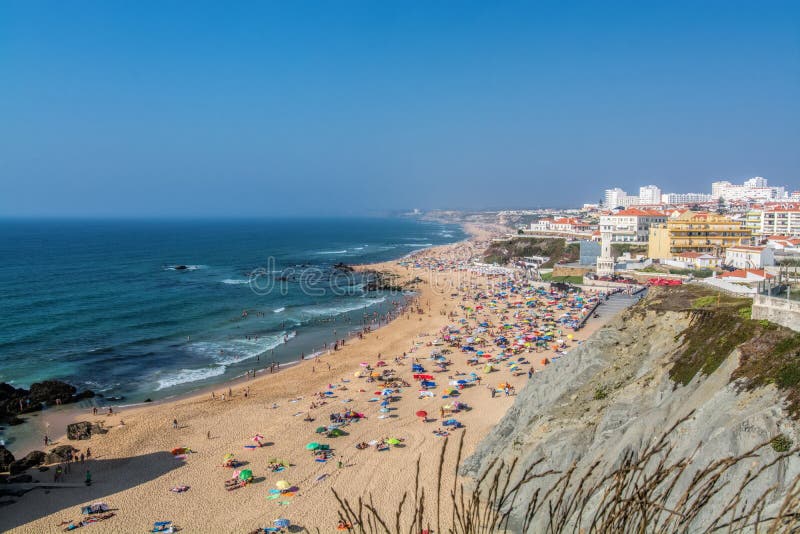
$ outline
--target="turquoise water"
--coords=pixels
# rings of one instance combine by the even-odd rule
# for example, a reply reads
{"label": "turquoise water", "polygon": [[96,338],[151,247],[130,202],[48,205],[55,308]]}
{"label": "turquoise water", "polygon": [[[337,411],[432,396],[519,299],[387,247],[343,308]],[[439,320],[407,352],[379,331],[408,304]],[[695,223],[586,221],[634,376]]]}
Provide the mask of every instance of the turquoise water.
{"label": "turquoise water", "polygon": [[0,380],[24,387],[40,379],[55,378],[111,396],[122,396],[131,401],[175,395],[244,374],[246,369],[263,368],[271,361],[290,362],[319,349],[326,342],[360,326],[366,314],[384,313],[403,296],[363,292],[360,278],[340,276],[332,266],[337,262],[364,263],[397,258],[424,247],[464,239],[463,231],[455,226],[409,219],[355,218],[351,219],[311,219],[196,221],[0,221]]}

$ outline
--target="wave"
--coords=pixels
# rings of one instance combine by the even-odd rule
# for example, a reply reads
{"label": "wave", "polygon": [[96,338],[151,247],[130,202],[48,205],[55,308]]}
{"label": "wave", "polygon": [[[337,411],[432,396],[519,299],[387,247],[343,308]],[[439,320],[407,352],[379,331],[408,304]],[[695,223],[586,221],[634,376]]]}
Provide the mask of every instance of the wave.
{"label": "wave", "polygon": [[312,307],[304,309],[301,313],[302,315],[321,316],[331,316],[370,307],[385,301],[385,297],[380,297],[370,298],[362,297],[356,302],[347,303],[339,305],[319,307],[317,308]]}
{"label": "wave", "polygon": [[345,248],[344,250],[330,251],[321,251],[315,252],[315,254],[324,255],[328,255],[345,254],[348,252]]}
{"label": "wave", "polygon": [[430,247],[434,245],[431,243],[405,243],[398,246],[415,247]]}
{"label": "wave", "polygon": [[274,313],[280,313],[284,311],[285,311],[286,308],[285,307],[281,307],[273,310]]}
{"label": "wave", "polygon": [[222,283],[231,285],[248,284],[250,283],[250,280],[234,279],[224,279],[226,280],[222,280]]}
{"label": "wave", "polygon": [[237,339],[226,341],[208,341],[194,342],[187,347],[189,351],[200,356],[209,358],[219,365],[232,365],[258,356],[283,344],[287,340],[295,337],[295,332],[282,332],[278,334],[260,336],[256,339]]}
{"label": "wave", "polygon": [[158,391],[181,384],[203,380],[222,375],[227,370],[223,364],[215,366],[197,369],[182,369],[165,377],[158,380],[155,390]]}

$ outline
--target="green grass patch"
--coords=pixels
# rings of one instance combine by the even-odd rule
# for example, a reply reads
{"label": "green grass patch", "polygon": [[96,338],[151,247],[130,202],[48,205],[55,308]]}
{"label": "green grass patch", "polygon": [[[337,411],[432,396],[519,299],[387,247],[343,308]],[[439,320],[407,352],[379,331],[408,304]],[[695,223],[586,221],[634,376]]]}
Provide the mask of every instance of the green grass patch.
{"label": "green grass patch", "polygon": [[543,281],[552,282],[558,282],[574,284],[583,284],[583,276],[553,276],[551,272],[549,273],[542,273],[541,276]]}
{"label": "green grass patch", "polygon": [[715,306],[717,302],[717,296],[713,295],[706,295],[708,296],[699,297],[694,300],[692,304],[693,308],[697,309]]}
{"label": "green grass patch", "polygon": [[784,434],[779,434],[772,439],[770,443],[772,447],[775,451],[780,453],[787,452],[792,449],[793,442],[789,437]]}

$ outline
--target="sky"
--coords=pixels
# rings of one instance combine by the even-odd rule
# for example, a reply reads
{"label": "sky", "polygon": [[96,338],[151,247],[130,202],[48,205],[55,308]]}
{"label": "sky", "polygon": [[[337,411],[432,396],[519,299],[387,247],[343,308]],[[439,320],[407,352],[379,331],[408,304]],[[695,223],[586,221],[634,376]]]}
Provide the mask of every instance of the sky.
{"label": "sky", "polygon": [[759,174],[774,184],[800,189],[800,2],[726,0],[694,2],[332,1],[60,1],[0,1],[0,216],[140,217],[157,216],[253,216],[357,213],[412,208],[486,209],[576,205],[599,200],[604,189],[616,186],[635,192],[640,185],[657,184],[666,192],[709,192],[712,180],[739,181]]}

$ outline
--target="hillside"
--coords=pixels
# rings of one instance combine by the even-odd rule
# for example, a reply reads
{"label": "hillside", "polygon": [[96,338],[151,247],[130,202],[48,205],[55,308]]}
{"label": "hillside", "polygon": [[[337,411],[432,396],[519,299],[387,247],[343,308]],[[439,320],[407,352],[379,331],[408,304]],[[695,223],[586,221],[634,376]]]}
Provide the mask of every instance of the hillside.
{"label": "hillside", "polygon": [[561,260],[570,262],[579,260],[579,246],[576,242],[567,245],[565,240],[561,238],[542,238],[518,237],[503,241],[494,242],[489,246],[484,254],[484,261],[488,263],[505,264],[519,258],[531,256],[545,256],[551,258],[542,267],[551,267]]}
{"label": "hillside", "polygon": [[[778,513],[789,501],[796,512],[800,459],[795,448],[800,438],[800,372],[800,335],[787,329],[749,319],[749,301],[722,297],[691,285],[676,289],[658,290],[597,332],[589,341],[532,378],[507,414],[462,466],[461,473],[476,479],[499,464],[516,462],[511,483],[528,468],[574,474],[574,478],[561,479],[564,492],[545,493],[554,485],[554,475],[534,478],[522,485],[515,502],[524,504],[558,498],[554,511],[526,518],[526,505],[511,509],[511,530],[539,532],[555,519],[563,521],[563,526],[622,525],[603,495],[617,491],[625,498],[612,499],[621,509],[630,509],[630,499],[658,498],[658,513],[691,532],[707,529],[720,514],[727,521],[746,515],[746,511],[764,504],[762,519]],[[652,521],[645,530],[656,531],[656,513],[646,512],[639,521]],[[577,495],[572,507],[559,508],[566,495]],[[603,480],[598,473],[614,472],[614,476]],[[615,487],[611,480],[628,480]],[[795,501],[783,500],[793,491]],[[759,474],[747,482],[749,473]],[[663,509],[678,511],[664,515]]]}

